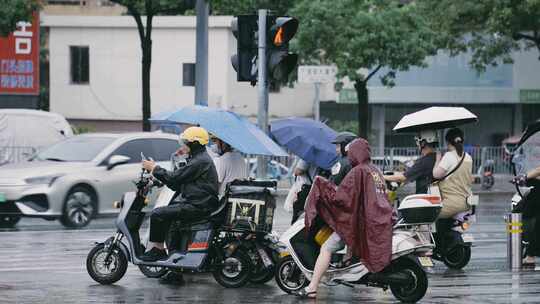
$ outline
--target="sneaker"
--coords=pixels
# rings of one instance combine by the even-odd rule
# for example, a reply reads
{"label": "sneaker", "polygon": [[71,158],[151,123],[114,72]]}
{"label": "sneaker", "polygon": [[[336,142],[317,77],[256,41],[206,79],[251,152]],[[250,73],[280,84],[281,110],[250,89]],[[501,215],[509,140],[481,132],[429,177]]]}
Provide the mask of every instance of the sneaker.
{"label": "sneaker", "polygon": [[185,283],[185,281],[182,274],[171,271],[169,271],[166,275],[159,279],[159,283],[169,285],[184,285]]}
{"label": "sneaker", "polygon": [[167,254],[165,250],[156,248],[157,247],[153,247],[152,249],[144,253],[140,258],[142,261],[151,262],[157,261],[159,260],[167,257]]}

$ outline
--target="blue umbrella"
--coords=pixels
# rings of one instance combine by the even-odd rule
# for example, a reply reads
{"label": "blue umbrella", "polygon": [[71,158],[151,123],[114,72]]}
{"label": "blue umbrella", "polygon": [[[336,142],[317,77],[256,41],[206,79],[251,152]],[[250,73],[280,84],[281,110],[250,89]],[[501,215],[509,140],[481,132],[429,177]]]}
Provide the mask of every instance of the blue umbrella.
{"label": "blue umbrella", "polygon": [[163,112],[157,114],[151,117],[150,121],[155,122],[171,122],[198,125],[202,127],[215,136],[226,142],[234,148],[243,153],[250,154],[277,156],[287,156],[288,154],[262,131],[247,119],[235,113],[220,109],[201,106],[188,106],[173,111]]}
{"label": "blue umbrella", "polygon": [[337,155],[335,146],[332,142],[338,134],[336,132],[323,123],[310,119],[293,117],[284,119],[276,120],[271,123],[271,133],[277,142],[284,147],[307,162],[314,164],[323,169],[330,169],[337,159]]}

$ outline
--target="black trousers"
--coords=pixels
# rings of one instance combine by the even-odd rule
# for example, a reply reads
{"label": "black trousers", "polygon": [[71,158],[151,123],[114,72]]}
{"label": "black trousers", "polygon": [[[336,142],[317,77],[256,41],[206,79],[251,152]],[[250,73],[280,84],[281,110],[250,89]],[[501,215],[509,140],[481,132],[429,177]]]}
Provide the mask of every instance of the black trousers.
{"label": "black trousers", "polygon": [[196,221],[208,216],[208,212],[187,203],[181,203],[157,208],[152,211],[150,218],[150,242],[164,242],[170,229],[171,223],[174,221],[178,221],[182,223],[187,223]]}

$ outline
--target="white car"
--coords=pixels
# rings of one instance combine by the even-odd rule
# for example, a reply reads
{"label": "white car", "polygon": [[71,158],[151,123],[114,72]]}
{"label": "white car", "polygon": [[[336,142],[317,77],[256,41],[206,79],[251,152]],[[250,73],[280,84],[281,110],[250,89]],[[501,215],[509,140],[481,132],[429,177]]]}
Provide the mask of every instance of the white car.
{"label": "white car", "polygon": [[113,208],[112,203],[120,199],[123,193],[135,190],[132,181],[136,179],[141,169],[141,153],[154,159],[160,165],[166,168],[170,168],[170,157],[178,147],[177,135],[162,133],[134,133],[116,134],[94,133],[75,136],[59,142],[40,152],[25,162],[5,165],[0,168],[0,227],[13,227],[21,217],[37,217],[51,220],[59,219],[64,226],[77,228],[85,226],[98,214],[115,213],[119,211]]}

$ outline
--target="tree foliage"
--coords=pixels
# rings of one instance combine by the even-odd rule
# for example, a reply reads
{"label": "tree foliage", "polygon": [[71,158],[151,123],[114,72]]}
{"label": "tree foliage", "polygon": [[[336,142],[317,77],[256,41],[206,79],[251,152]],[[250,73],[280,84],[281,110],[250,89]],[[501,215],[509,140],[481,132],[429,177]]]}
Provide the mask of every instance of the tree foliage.
{"label": "tree foliage", "polygon": [[421,12],[429,19],[432,26],[440,35],[438,41],[441,48],[450,50],[452,54],[468,51],[472,51],[471,65],[479,71],[484,71],[486,67],[490,65],[495,66],[501,62],[512,63],[511,52],[537,48],[540,52],[540,0],[477,0],[473,1],[465,0],[417,0],[416,4]]}
{"label": "tree foliage", "polygon": [[40,9],[40,1],[36,0],[0,0],[0,36],[7,36],[16,29],[16,23],[20,21],[32,21],[32,13]]}
{"label": "tree foliage", "polygon": [[414,5],[401,5],[399,1],[389,0],[338,0],[334,1],[316,0],[300,0],[290,13],[300,20],[299,30],[293,45],[303,64],[332,64],[337,66],[339,78],[347,78],[355,84],[359,102],[359,134],[367,138],[368,123],[367,82],[384,66],[388,71],[379,77],[384,85],[393,85],[393,79],[397,71],[406,71],[412,66],[425,66],[424,58],[436,53],[435,32],[429,28],[427,21],[419,14]]}
{"label": "tree foliage", "polygon": [[252,14],[256,14],[258,9],[270,9],[271,14],[282,15],[286,15],[289,9],[291,9],[297,1],[291,0],[211,0],[211,13],[214,15],[233,15]]}

